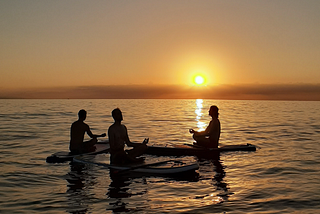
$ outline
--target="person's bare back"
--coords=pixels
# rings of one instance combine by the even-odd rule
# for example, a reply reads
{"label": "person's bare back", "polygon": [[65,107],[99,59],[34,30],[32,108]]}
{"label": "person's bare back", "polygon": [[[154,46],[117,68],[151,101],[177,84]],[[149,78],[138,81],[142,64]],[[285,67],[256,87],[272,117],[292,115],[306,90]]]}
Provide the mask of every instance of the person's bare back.
{"label": "person's bare back", "polygon": [[118,151],[124,150],[126,139],[127,141],[127,131],[125,126],[121,124],[114,124],[110,126],[108,132],[110,147],[110,153],[114,153]]}
{"label": "person's bare back", "polygon": [[[89,125],[83,122],[86,118],[86,114],[87,115],[86,111],[82,109],[78,113],[78,120],[74,122],[71,126],[70,133],[70,143],[69,148],[71,153],[79,154],[85,152],[90,152],[95,151],[95,146],[94,146],[97,141],[97,137],[105,137],[106,135],[105,133],[100,135],[94,135],[91,131]],[[92,139],[88,141],[84,142],[84,136],[86,132]]]}
{"label": "person's bare back", "polygon": [[70,144],[70,149],[71,151],[78,150],[80,151],[83,147],[84,136],[86,132],[90,131],[89,126],[82,121],[78,120],[79,121],[75,121],[71,126],[70,137],[71,135]]}

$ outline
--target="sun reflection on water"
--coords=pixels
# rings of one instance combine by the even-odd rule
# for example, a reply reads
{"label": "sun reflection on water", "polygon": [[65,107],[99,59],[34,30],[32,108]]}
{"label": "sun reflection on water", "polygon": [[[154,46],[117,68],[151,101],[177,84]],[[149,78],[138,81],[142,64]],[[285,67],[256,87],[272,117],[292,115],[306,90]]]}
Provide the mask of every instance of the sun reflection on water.
{"label": "sun reflection on water", "polygon": [[195,111],[196,115],[197,126],[199,130],[200,131],[205,130],[205,125],[206,125],[205,123],[200,121],[203,114],[202,112],[203,106],[203,100],[201,99],[197,99],[196,101],[196,105],[197,107]]}

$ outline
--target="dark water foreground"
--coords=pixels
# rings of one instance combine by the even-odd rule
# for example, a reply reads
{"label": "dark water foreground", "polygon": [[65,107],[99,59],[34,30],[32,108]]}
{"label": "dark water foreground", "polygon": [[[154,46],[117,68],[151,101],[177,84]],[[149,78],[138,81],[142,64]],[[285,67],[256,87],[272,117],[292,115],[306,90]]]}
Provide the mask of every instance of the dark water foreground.
{"label": "dark water foreground", "polygon": [[[243,101],[187,100],[0,100],[0,174],[0,213],[119,213],[123,212],[134,213],[320,213],[320,102]],[[113,177],[107,169],[97,166],[70,163],[50,164],[44,162],[47,156],[58,151],[66,150],[68,146],[70,124],[77,119],[77,111],[82,108],[88,111],[87,122],[95,133],[104,133],[112,122],[110,113],[113,108],[120,107],[124,114],[124,122],[127,126],[132,141],[141,141],[146,137],[150,137],[150,144],[162,145],[192,143],[188,128],[204,128],[209,121],[207,110],[212,103],[220,107],[220,119],[222,127],[221,143],[226,145],[250,143],[261,147],[255,152],[233,152],[221,154],[220,159],[207,160],[196,159],[201,166],[195,175],[172,177],[132,176]],[[145,156],[149,159],[161,161],[162,157]]]}

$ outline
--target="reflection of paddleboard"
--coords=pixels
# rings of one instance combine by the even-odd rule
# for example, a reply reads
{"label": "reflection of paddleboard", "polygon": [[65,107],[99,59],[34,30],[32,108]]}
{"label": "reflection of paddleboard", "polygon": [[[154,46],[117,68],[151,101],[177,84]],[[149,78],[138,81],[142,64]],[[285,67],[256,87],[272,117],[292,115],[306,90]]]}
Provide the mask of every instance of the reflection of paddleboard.
{"label": "reflection of paddleboard", "polygon": [[[70,161],[77,155],[72,154],[69,152],[59,152],[52,154],[53,155],[47,157],[46,162],[51,163],[57,163],[66,161]],[[99,144],[95,144],[96,148],[97,149],[93,152],[85,153],[84,154],[92,155],[101,153],[105,152],[109,152],[108,151],[111,145],[107,144],[97,143]]]}
{"label": "reflection of paddleboard", "polygon": [[92,164],[102,166],[113,170],[117,170],[119,172],[117,173],[126,172],[135,172],[147,174],[160,175],[172,175],[176,174],[181,173],[193,172],[199,168],[199,167],[198,163],[194,162],[190,163],[186,163],[181,161],[175,160],[168,160],[159,162],[147,163],[138,164],[122,165],[117,165],[109,164],[109,160],[103,161],[99,161],[92,157],[87,155],[80,155],[73,158],[73,161],[88,164]]}

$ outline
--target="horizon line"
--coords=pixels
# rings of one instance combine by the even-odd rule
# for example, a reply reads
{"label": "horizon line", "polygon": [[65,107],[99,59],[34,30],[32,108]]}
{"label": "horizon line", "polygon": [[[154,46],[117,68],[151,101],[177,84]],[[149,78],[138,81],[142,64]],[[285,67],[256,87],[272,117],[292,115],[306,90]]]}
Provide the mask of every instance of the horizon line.
{"label": "horizon line", "polygon": [[240,84],[234,85],[228,84],[212,86],[198,86],[176,85],[133,85],[109,85],[87,86],[73,86],[28,88],[12,89],[2,89],[0,92],[0,99],[210,99],[233,100],[286,100],[309,101],[320,101],[320,84],[312,84],[300,83],[298,84]]}

